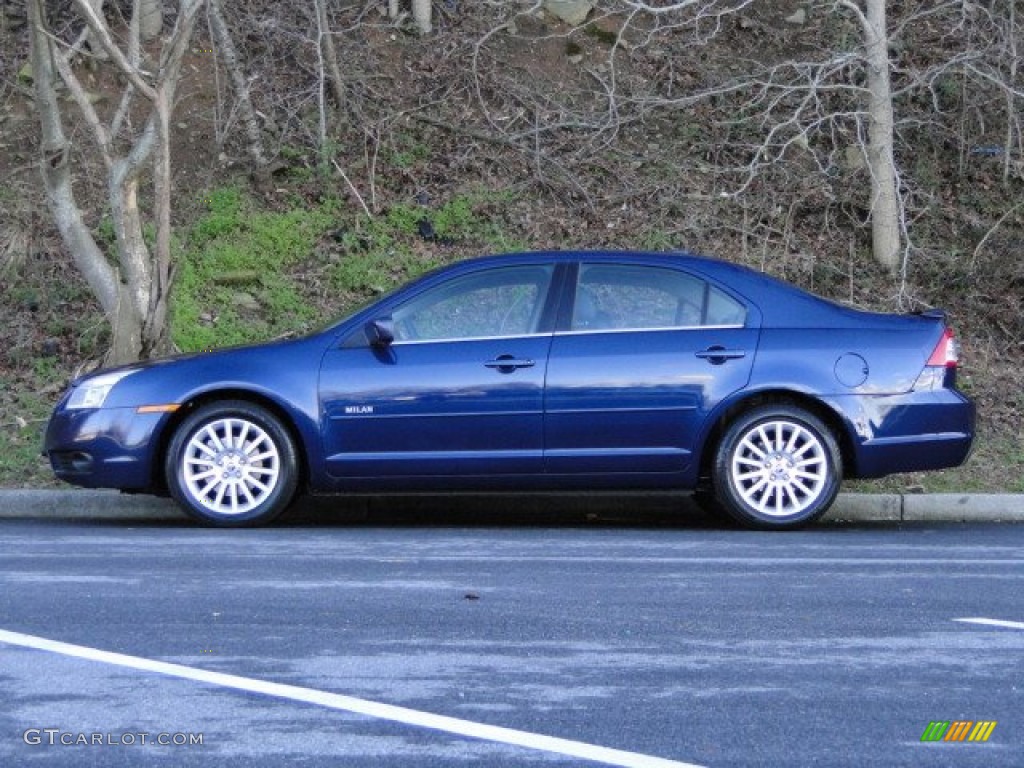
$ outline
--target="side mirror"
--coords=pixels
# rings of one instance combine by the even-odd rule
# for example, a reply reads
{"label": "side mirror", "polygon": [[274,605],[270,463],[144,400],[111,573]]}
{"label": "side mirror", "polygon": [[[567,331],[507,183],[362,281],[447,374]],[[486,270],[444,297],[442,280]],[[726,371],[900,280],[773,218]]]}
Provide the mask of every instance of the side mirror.
{"label": "side mirror", "polygon": [[368,322],[365,327],[365,334],[370,345],[375,348],[384,348],[390,345],[395,339],[394,324],[392,318],[388,317],[383,317]]}

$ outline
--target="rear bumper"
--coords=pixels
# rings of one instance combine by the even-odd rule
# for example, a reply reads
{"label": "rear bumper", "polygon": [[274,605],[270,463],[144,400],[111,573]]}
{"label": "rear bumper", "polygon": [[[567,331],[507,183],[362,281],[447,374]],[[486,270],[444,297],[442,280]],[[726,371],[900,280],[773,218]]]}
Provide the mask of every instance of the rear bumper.
{"label": "rear bumper", "polygon": [[116,488],[130,490],[144,490],[152,485],[152,461],[156,435],[168,413],[138,414],[134,408],[111,408],[68,410],[59,407],[50,419],[45,434],[43,452],[47,457],[56,476],[63,481],[88,488]]}
{"label": "rear bumper", "polygon": [[847,468],[847,477],[875,478],[897,473],[936,470],[959,466],[969,457],[975,434],[975,407],[973,402],[955,389],[938,389],[891,396],[856,396],[836,398],[834,403],[847,420],[852,438],[853,466]]}

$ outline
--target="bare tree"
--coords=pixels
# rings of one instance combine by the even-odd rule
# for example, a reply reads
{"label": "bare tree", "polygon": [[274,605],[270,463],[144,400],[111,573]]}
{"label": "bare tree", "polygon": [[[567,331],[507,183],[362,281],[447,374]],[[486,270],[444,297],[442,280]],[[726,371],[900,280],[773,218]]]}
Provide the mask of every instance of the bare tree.
{"label": "bare tree", "polygon": [[247,138],[246,149],[254,165],[258,169],[267,165],[267,158],[262,139],[260,127],[251,99],[249,84],[242,66],[242,62],[223,15],[220,0],[209,0],[207,7],[211,33],[215,44],[217,56],[224,64],[230,78],[237,101],[239,116]]}
{"label": "bare tree", "polygon": [[853,0],[840,0],[839,6],[853,14],[861,27],[867,74],[866,78],[868,123],[867,160],[872,186],[871,209],[872,251],[875,259],[884,267],[894,274],[901,266],[902,217],[894,152],[894,114],[888,49],[889,39],[886,21],[885,0],[865,0],[864,10]]}
{"label": "bare tree", "polygon": [[[173,32],[160,51],[157,75],[144,70],[140,56],[140,10],[138,2],[133,13],[127,52],[118,47],[103,17],[85,0],[75,0],[77,10],[86,20],[92,35],[127,81],[120,108],[108,125],[102,121],[73,70],[70,58],[47,28],[43,0],[28,0],[36,103],[43,131],[42,170],[52,213],[67,248],[101,304],[113,331],[107,362],[120,363],[167,352],[169,345],[167,324],[168,296],[172,275],[170,247],[170,121],[183,56],[189,42],[201,0],[181,0]],[[65,83],[89,128],[106,172],[107,193],[114,225],[116,248],[112,266],[90,232],[75,196],[72,148],[64,132],[62,115],[55,88],[57,74]],[[150,162],[155,196],[152,204],[155,241],[152,250],[145,241],[139,199],[140,179]],[[125,143],[119,140],[132,94],[141,94],[150,104],[149,114],[141,129]]]}
{"label": "bare tree", "polygon": [[[814,187],[813,196],[826,205],[849,201],[858,189],[839,189],[836,181],[841,175],[855,182],[862,166],[870,188],[867,211],[874,260],[891,273],[906,274],[907,261],[915,247],[911,234],[912,222],[929,204],[926,194],[921,194],[904,163],[916,156],[911,142],[925,130],[943,133],[944,92],[953,77],[964,82],[964,110],[981,115],[984,102],[1005,101],[1006,124],[1001,146],[1005,181],[1022,142],[1020,116],[1014,106],[1023,94],[1017,84],[1019,32],[1013,0],[997,0],[983,5],[952,0],[904,6],[896,19],[888,19],[885,0],[823,0],[808,7],[820,43],[811,55],[795,55],[768,67],[749,64],[751,72],[663,102],[687,108],[714,100],[721,104],[721,112],[733,112],[723,122],[745,137],[715,170],[734,183],[723,190],[735,198],[763,195],[768,178],[788,166],[797,170],[795,188]],[[963,127],[954,135],[966,155],[971,139]],[[915,105],[923,97],[930,100],[930,113]],[[843,27],[843,18],[853,21],[854,28]]]}
{"label": "bare tree", "polygon": [[1019,71],[1018,36],[1016,4],[1015,0],[1010,0],[1007,4],[1006,30],[1007,54],[1005,58],[1007,69],[1004,78],[999,81],[1011,86],[1004,88],[1007,121],[1004,148],[1004,166],[1003,179],[1005,183],[1009,180],[1012,163],[1011,159],[1014,151],[1021,151],[1023,140],[1019,111],[1015,108],[1018,94],[1015,90]]}
{"label": "bare tree", "polygon": [[[1017,47],[1020,33],[1012,0],[968,4],[956,0],[888,6],[899,15],[888,19],[885,0],[817,0],[786,19],[775,7],[738,0],[682,0],[659,3],[636,0],[607,0],[585,24],[598,34],[597,23],[616,30],[603,61],[594,66],[594,44],[581,64],[594,86],[590,93],[529,92],[490,59],[501,47],[490,44],[518,18],[536,13],[540,3],[509,10],[509,22],[484,34],[471,51],[472,90],[491,137],[521,147],[542,183],[553,183],[557,174],[589,202],[604,192],[589,187],[588,174],[574,170],[620,146],[620,138],[671,115],[692,125],[690,144],[671,161],[688,180],[677,193],[702,203],[710,221],[721,219],[713,210],[731,204],[795,249],[790,234],[798,211],[821,211],[828,226],[841,217],[854,231],[867,223],[874,260],[892,274],[902,273],[915,246],[911,226],[930,204],[914,178],[913,137],[926,130],[948,131],[941,109],[922,112],[921,101],[930,95],[937,105],[954,77],[966,83],[965,120],[989,111],[981,107],[995,98],[1005,103],[1006,123],[1001,138],[983,130],[1002,158],[1004,180],[1012,173],[1021,144]],[[776,40],[767,50],[743,56],[743,36],[752,44],[760,37]],[[587,38],[547,26],[544,38],[564,37],[567,49]],[[622,190],[621,195],[644,195],[652,202],[666,197],[665,189]],[[661,77],[631,78],[638,65],[662,70]],[[920,50],[916,47],[923,34],[936,38]],[[725,34],[730,40],[724,47],[714,43]],[[965,131],[957,139],[968,150]],[[728,60],[714,57],[727,50]]]}
{"label": "bare tree", "polygon": [[339,61],[331,30],[326,7],[326,0],[314,0],[318,34],[318,58],[327,74],[338,109],[344,108],[346,102],[344,84],[339,65]]}
{"label": "bare tree", "polygon": [[[825,49],[819,58],[794,57],[746,75],[672,101],[688,105],[711,99],[723,99],[730,109],[739,106],[739,115],[724,120],[749,137],[718,171],[737,180],[737,184],[725,186],[722,193],[737,198],[753,190],[761,193],[764,178],[786,164],[810,167],[827,178],[833,168],[849,163],[847,149],[863,156],[870,183],[869,215],[873,256],[878,263],[895,275],[900,269],[906,248],[904,213],[894,149],[894,113],[885,0],[837,0],[815,6],[812,11],[826,18],[851,14],[859,31],[859,45],[853,49]],[[814,194],[829,200],[828,183],[822,183]],[[740,152],[747,156],[738,162]],[[805,175],[800,184],[809,183]]]}
{"label": "bare tree", "polygon": [[40,115],[42,134],[41,168],[55,222],[75,262],[102,306],[113,331],[109,360],[118,362],[136,357],[141,346],[141,324],[132,317],[132,300],[128,287],[108,264],[85,222],[74,195],[70,162],[71,148],[64,131],[55,88],[56,75],[51,40],[44,21],[43,0],[32,0],[27,4],[32,47],[31,57],[37,109]]}
{"label": "bare tree", "polygon": [[[955,54],[922,72],[921,79],[929,88],[938,112],[943,108],[941,93],[945,84],[955,77],[961,81],[959,144],[961,151],[961,172],[969,155],[979,149],[970,145],[975,141],[981,142],[985,154],[1001,154],[1004,184],[1009,182],[1024,150],[1024,134],[1017,102],[1024,97],[1024,89],[1019,82],[1020,58],[1019,47],[1023,33],[1016,3],[1011,0],[995,0],[989,3],[965,3],[946,8],[949,26],[963,43]],[[987,107],[997,101],[1002,101],[1005,120],[1002,137],[994,136],[994,125],[989,126],[978,117],[990,111]],[[1001,153],[996,148],[996,141],[1001,145]]]}

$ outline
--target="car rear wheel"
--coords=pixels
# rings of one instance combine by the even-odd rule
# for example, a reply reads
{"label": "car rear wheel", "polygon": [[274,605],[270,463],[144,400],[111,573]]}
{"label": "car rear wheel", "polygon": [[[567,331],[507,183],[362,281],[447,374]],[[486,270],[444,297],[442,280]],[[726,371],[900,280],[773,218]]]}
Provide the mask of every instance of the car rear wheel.
{"label": "car rear wheel", "polygon": [[716,497],[730,516],[745,526],[763,529],[788,529],[803,526],[819,518],[832,504],[838,491],[842,475],[840,452],[831,431],[820,419],[800,408],[782,405],[761,406],[741,416],[729,426],[718,445],[715,458],[713,478]]}
{"label": "car rear wheel", "polygon": [[172,437],[166,457],[165,470],[170,493],[188,514],[205,523],[220,526],[250,526],[268,523],[282,513],[294,498],[298,482],[298,460],[293,440],[277,418],[263,407],[244,401],[221,401],[202,406],[184,420]]}

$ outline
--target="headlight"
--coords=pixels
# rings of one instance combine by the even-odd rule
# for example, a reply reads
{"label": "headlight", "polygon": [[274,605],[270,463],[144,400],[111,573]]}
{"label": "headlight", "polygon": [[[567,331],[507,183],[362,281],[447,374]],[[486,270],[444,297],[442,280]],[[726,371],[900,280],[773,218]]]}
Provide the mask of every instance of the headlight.
{"label": "headlight", "polygon": [[136,371],[130,369],[103,374],[87,379],[75,387],[65,407],[69,409],[77,409],[98,408],[102,406],[110,392],[117,382]]}

